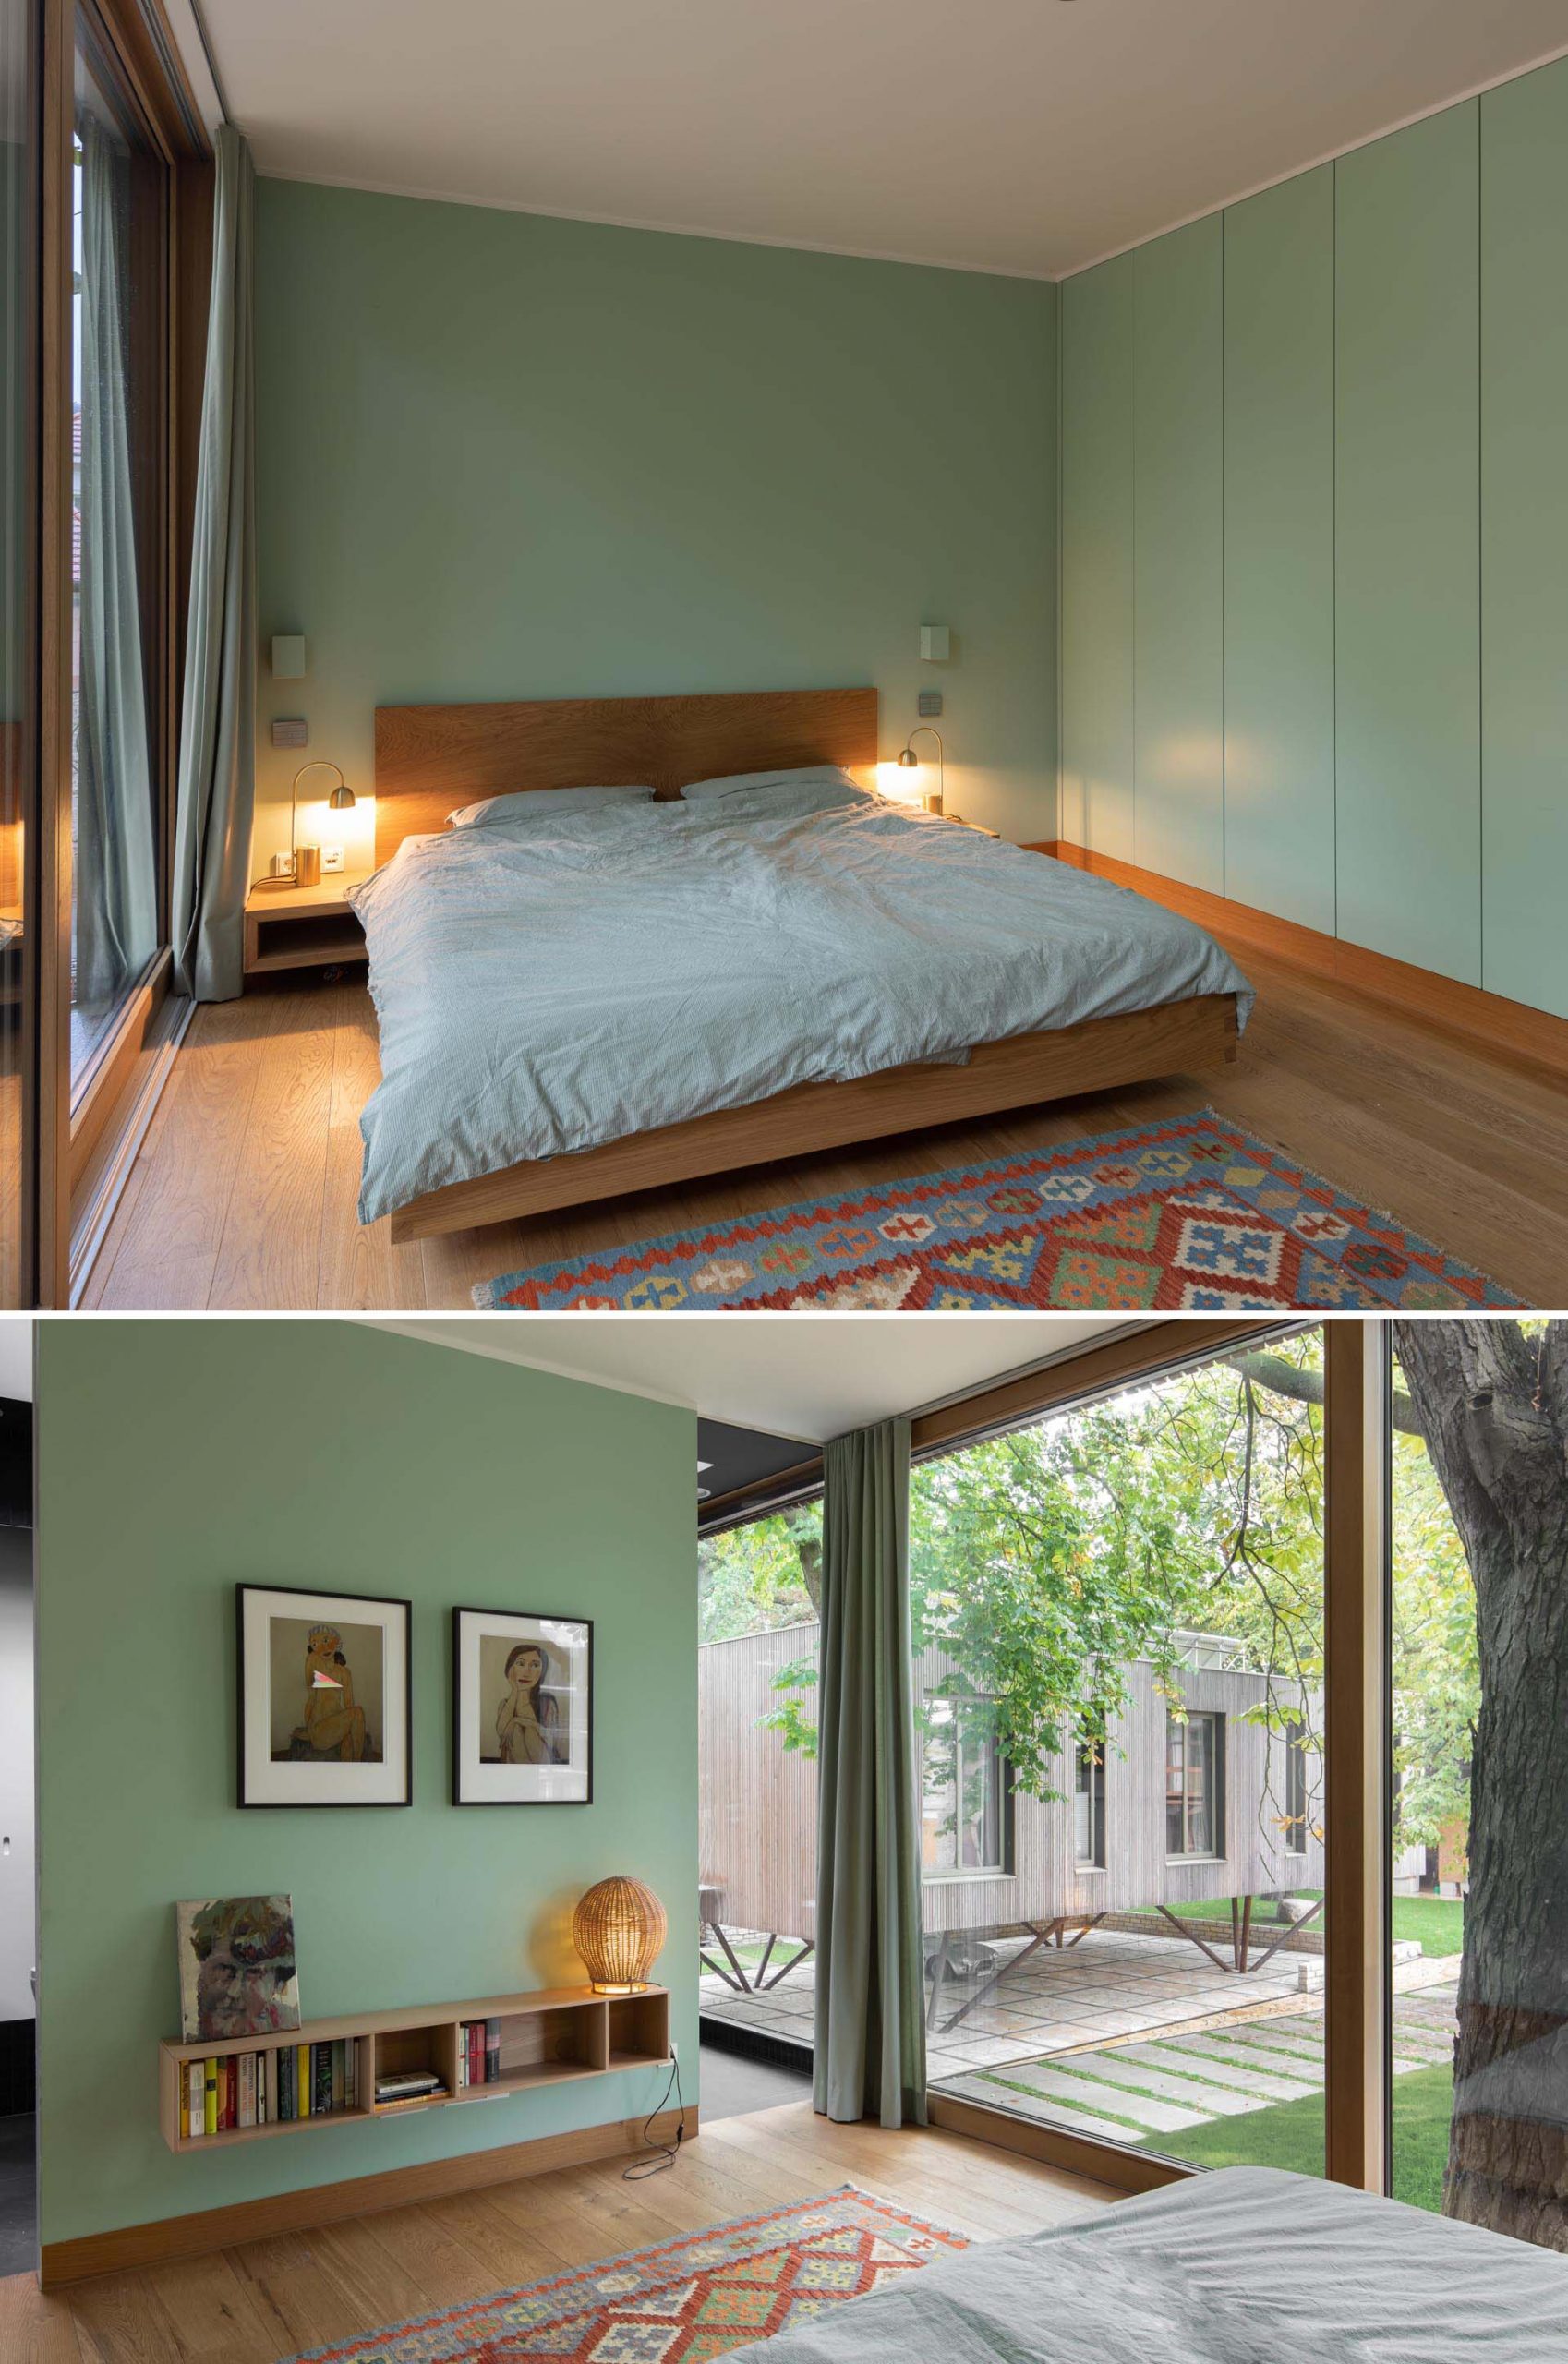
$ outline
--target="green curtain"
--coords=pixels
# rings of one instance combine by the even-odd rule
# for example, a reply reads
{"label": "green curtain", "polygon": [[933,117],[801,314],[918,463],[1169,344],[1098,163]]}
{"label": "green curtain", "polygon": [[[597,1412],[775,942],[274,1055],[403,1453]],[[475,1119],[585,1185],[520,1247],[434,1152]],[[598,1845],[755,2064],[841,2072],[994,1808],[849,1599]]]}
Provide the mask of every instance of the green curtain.
{"label": "green curtain", "polygon": [[128,189],[127,155],[90,111],[83,110],[77,127],[81,147],[80,314],[81,391],[79,651],[75,867],[75,1004],[95,1014],[114,1009],[155,951],[159,939],[152,790],[130,461],[126,310],[129,294],[126,244]]}
{"label": "green curtain", "polygon": [[254,728],[257,618],[256,577],[254,330],[254,171],[247,142],[225,124],[216,133],[213,260],[198,477],[180,749],[173,890],[173,939],[176,987],[204,1002],[235,997],[243,986],[243,926],[254,796]]}
{"label": "green curtain", "polygon": [[815,2109],[840,2122],[877,2116],[885,2126],[926,2122],[918,1797],[908,1567],[909,1421],[898,1419],[833,1441],[826,1447],[819,1717],[819,1815],[814,2099]]}

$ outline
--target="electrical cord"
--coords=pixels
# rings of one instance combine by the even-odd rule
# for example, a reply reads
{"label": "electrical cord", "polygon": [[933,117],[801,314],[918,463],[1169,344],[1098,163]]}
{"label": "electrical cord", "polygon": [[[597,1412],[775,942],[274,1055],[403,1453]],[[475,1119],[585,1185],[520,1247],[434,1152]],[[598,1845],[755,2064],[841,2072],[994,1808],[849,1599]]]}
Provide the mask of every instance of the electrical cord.
{"label": "electrical cord", "polygon": [[[639,2158],[623,2170],[622,2180],[639,2180],[675,2166],[684,2134],[684,2107],[678,2055],[672,2055],[669,2078],[662,2094],[650,2112],[642,2130],[642,2141],[656,2154],[650,2158]],[[679,2105],[679,2116],[673,2144],[659,2144],[652,2141],[650,2130],[660,2112],[668,2106],[672,2090]]]}

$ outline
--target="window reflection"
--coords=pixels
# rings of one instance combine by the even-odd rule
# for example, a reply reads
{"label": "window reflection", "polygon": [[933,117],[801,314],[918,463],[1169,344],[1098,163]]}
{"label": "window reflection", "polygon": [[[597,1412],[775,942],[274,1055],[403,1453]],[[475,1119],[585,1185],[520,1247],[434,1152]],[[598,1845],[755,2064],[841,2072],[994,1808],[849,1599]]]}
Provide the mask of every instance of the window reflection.
{"label": "window reflection", "polygon": [[155,653],[160,639],[155,524],[161,480],[157,438],[162,241],[153,235],[162,219],[161,181],[150,159],[139,155],[84,55],[78,54],[74,167],[72,826],[73,829],[73,1080],[78,1079],[159,947],[160,931],[155,766]]}

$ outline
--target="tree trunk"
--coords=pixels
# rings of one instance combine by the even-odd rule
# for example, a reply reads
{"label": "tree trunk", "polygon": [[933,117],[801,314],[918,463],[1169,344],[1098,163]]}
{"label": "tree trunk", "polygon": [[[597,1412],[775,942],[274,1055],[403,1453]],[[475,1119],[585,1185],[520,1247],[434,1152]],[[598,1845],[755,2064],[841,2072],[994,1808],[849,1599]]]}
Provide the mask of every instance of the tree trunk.
{"label": "tree trunk", "polygon": [[1397,1353],[1437,1472],[1467,1556],[1476,1592],[1481,1702],[1472,1756],[1469,1875],[1454,2056],[1454,2103],[1443,2206],[1447,2213],[1561,2250],[1568,2250],[1568,1322],[1527,1337],[1516,1321],[1477,1319],[1393,1323]]}

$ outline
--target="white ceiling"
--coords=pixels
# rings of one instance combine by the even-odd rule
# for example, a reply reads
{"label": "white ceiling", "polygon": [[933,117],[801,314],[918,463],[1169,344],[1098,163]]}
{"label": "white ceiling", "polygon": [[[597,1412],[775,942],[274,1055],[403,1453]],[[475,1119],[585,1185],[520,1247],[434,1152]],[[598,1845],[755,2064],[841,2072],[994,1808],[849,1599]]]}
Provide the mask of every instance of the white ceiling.
{"label": "white ceiling", "polygon": [[1016,1314],[959,1316],[904,1314],[834,1317],[726,1314],[651,1319],[644,1315],[477,1316],[371,1323],[404,1335],[683,1405],[731,1424],[816,1443],[876,1420],[925,1406],[1128,1326],[1124,1320]]}
{"label": "white ceiling", "polygon": [[30,1402],[33,1400],[33,1319],[24,1314],[0,1315],[0,1398]]}
{"label": "white ceiling", "polygon": [[1541,59],[1568,45],[1564,0],[199,0],[221,86],[263,173],[739,238],[1049,276],[1073,269]]}

